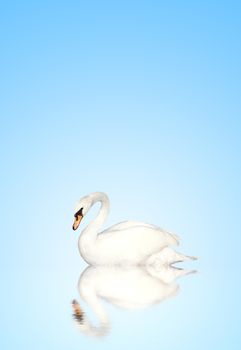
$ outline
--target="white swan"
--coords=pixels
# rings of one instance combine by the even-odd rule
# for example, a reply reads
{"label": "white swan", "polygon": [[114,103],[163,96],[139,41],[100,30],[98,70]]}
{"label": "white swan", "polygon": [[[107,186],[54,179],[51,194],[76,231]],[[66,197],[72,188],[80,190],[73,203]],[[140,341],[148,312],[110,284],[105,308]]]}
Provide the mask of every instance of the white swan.
{"label": "white swan", "polygon": [[144,267],[140,267],[124,268],[118,267],[90,266],[80,276],[78,284],[78,290],[81,297],[93,311],[96,319],[98,320],[98,325],[93,325],[89,320],[77,301],[73,300],[72,304],[73,310],[73,316],[76,321],[78,328],[87,335],[94,336],[103,336],[107,334],[110,329],[110,323],[108,315],[101,300],[105,300],[115,306],[128,310],[143,309],[155,304],[159,303],[166,299],[177,295],[179,288],[179,284],[173,283],[176,278],[192,273],[196,271],[179,269],[168,266],[163,266],[159,269],[152,269],[148,270]]}
{"label": "white swan", "polygon": [[75,220],[73,226],[73,230],[77,229],[82,219],[93,205],[97,202],[101,202],[101,207],[97,216],[82,232],[79,238],[78,245],[80,253],[86,262],[91,265],[152,265],[162,261],[163,253],[165,262],[169,264],[180,261],[195,259],[178,253],[171,249],[164,250],[167,246],[179,244],[179,237],[156,226],[141,222],[131,221],[126,221],[115,225],[99,233],[97,232],[105,221],[109,211],[109,200],[106,194],[101,192],[96,192],[84,197],[79,201],[75,210]]}

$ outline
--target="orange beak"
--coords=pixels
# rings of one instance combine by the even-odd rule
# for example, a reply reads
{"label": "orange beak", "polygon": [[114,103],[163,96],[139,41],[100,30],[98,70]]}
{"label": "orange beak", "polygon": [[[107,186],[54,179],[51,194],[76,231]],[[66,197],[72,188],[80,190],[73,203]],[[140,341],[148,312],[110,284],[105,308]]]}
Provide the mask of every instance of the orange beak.
{"label": "orange beak", "polygon": [[73,230],[76,230],[78,228],[81,221],[83,217],[82,215],[77,215],[73,224]]}

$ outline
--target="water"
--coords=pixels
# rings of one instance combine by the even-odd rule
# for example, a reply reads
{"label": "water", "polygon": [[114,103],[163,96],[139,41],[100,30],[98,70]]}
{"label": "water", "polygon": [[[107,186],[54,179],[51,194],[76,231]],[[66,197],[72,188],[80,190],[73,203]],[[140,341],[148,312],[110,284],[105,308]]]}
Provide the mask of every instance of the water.
{"label": "water", "polygon": [[[118,349],[241,350],[240,214],[241,210],[240,163],[241,138],[240,69],[241,56],[240,47],[240,1],[84,1],[26,1],[2,1],[0,15],[1,57],[0,115],[1,189],[1,252],[0,256],[1,288],[0,349],[37,350]],[[96,290],[95,279],[84,301],[79,293],[78,281],[86,266],[79,255],[77,247],[78,232],[72,232],[74,203],[82,196],[95,191],[104,191],[109,195],[111,206],[110,216],[104,228],[124,220],[139,220],[163,227],[178,234],[182,239],[178,250],[182,253],[199,257],[198,261],[181,264],[184,269],[196,269],[197,273],[178,278],[173,283],[179,285],[179,292],[159,299],[152,305],[146,300],[143,307],[132,310],[133,296],[126,308],[128,282],[118,273],[108,280],[118,279],[95,293],[108,319],[107,326],[104,318],[103,336],[94,336],[83,333],[87,319],[97,330],[101,323],[88,299]],[[135,277],[129,282],[133,291],[139,280]],[[73,299],[79,303],[81,311],[73,310]],[[118,287],[119,294],[113,298],[113,287]],[[87,217],[81,224],[83,229],[91,217]],[[71,315],[76,311],[80,324]],[[143,286],[135,299],[142,297]],[[89,215],[96,216],[97,208]]]}
{"label": "water", "polygon": [[[144,349],[155,349],[163,347],[173,349],[185,349],[222,346],[224,348],[238,349],[238,344],[231,340],[238,336],[238,320],[240,316],[236,314],[236,309],[239,302],[239,286],[235,285],[235,274],[225,269],[218,271],[211,267],[207,270],[181,277],[174,281],[170,276],[162,273],[159,281],[136,269],[119,271],[82,267],[73,264],[72,269],[35,268],[19,269],[12,271],[6,271],[5,283],[2,287],[2,319],[4,331],[1,341],[2,348],[35,349],[49,348],[54,349],[103,348],[107,349],[129,347]],[[73,318],[73,313],[72,303],[74,299],[79,303],[83,317]],[[200,262],[195,262],[195,267],[200,267]],[[82,287],[82,299],[79,292]],[[189,263],[192,267],[194,263]]]}

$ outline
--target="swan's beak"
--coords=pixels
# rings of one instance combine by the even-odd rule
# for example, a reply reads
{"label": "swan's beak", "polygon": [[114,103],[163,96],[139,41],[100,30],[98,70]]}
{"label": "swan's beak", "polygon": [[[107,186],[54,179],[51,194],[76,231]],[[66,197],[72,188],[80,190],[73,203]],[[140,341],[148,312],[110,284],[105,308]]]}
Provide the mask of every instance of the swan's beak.
{"label": "swan's beak", "polygon": [[84,313],[80,307],[79,303],[75,300],[73,300],[72,303],[73,310],[74,314],[73,315],[76,320],[81,324],[83,323],[84,315]]}
{"label": "swan's beak", "polygon": [[81,221],[83,217],[82,215],[77,215],[74,222],[73,226],[73,230],[76,230],[78,228]]}

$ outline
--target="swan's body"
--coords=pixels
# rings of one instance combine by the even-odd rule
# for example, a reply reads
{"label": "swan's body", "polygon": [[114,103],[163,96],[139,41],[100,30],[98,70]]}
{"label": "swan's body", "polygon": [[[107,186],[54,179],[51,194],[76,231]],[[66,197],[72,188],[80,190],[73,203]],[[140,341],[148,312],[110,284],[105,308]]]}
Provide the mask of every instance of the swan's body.
{"label": "swan's body", "polygon": [[[75,216],[76,219],[73,228],[77,229],[82,218],[92,206],[94,204],[100,200],[101,206],[99,213],[94,221],[93,221],[83,230],[78,243],[80,254],[89,265],[141,265],[153,264],[153,262],[158,256],[161,260],[161,252],[166,247],[179,244],[179,237],[156,226],[140,222],[132,221],[126,221],[115,225],[99,233],[98,231],[105,221],[109,211],[109,200],[106,194],[100,192],[96,192],[81,199],[76,207]],[[190,259],[171,250],[169,259],[164,258],[171,263],[177,261]],[[168,251],[166,251],[165,255],[169,255]]]}
{"label": "swan's body", "polygon": [[173,282],[177,277],[186,275],[194,271],[178,269],[173,267],[162,266],[160,269],[154,269],[148,270],[144,267],[133,267],[128,269],[117,267],[92,266],[87,268],[81,275],[79,280],[78,287],[79,293],[82,299],[87,303],[94,313],[96,318],[99,322],[99,326],[94,326],[89,322],[87,317],[80,307],[77,301],[73,300],[74,316],[81,331],[88,335],[95,336],[105,335],[108,331],[110,327],[110,322],[102,301],[103,299],[116,306],[127,310],[142,309],[158,303],[177,294],[179,289],[179,285]]}

